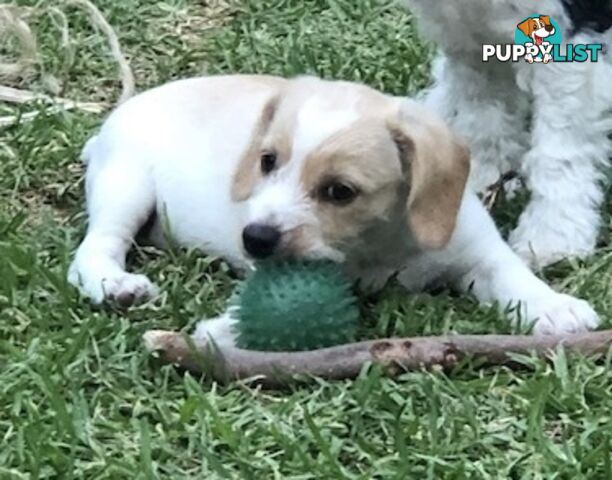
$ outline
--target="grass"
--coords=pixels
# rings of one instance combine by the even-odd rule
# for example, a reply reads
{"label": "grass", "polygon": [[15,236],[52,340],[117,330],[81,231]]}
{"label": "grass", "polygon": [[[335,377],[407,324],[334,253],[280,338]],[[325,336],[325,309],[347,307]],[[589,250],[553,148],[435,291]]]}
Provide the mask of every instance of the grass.
{"label": "grass", "polygon": [[[525,368],[516,372],[503,368],[481,370],[467,363],[448,376],[438,372],[406,374],[392,381],[371,368],[354,381],[326,383],[278,391],[264,391],[238,384],[223,386],[161,366],[144,352],[139,337],[148,328],[191,329],[198,318],[219,313],[236,282],[224,263],[189,252],[164,253],[142,248],[131,257],[130,266],[151,276],[165,292],[158,301],[126,311],[92,307],[65,282],[69,256],[84,232],[82,168],[77,159],[82,144],[103,119],[99,116],[75,112],[47,113],[43,104],[18,107],[0,106],[0,115],[41,110],[37,118],[0,131],[0,479],[238,478],[242,479],[543,478],[612,478],[612,382],[611,357],[599,362],[558,354],[551,364],[524,358]],[[315,73],[328,77],[358,80],[397,94],[414,93],[428,83],[430,47],[419,43],[409,14],[393,6],[390,0],[258,0],[207,3],[183,0],[101,0],[95,1],[117,30],[123,46],[133,63],[140,89],[192,74],[244,71],[283,74]],[[78,11],[69,10],[70,41],[63,46],[54,18],[41,13],[32,20],[43,50],[40,78],[28,86],[81,100],[110,100],[120,91],[104,42]],[[472,299],[443,294],[407,296],[393,285],[374,299],[364,299],[364,336],[509,331],[493,308],[478,307]],[[605,237],[595,257],[583,262],[567,262],[546,271],[544,276],[558,288],[591,300],[608,324],[612,318],[612,250]],[[518,207],[506,205],[496,213],[506,229],[512,222]],[[609,237],[610,215],[603,230]]]}

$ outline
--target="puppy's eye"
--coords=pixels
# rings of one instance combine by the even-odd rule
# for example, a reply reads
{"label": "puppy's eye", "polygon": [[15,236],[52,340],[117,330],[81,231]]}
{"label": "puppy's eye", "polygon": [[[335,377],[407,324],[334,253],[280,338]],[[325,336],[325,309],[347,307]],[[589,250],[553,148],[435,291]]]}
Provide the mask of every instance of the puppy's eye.
{"label": "puppy's eye", "polygon": [[276,166],[277,156],[275,152],[263,152],[261,155],[260,162],[261,166],[261,170],[264,175],[268,174],[274,170]]}
{"label": "puppy's eye", "polygon": [[345,205],[351,203],[356,197],[358,193],[356,189],[346,184],[339,182],[333,182],[323,186],[320,191],[320,197],[325,201],[339,205]]}

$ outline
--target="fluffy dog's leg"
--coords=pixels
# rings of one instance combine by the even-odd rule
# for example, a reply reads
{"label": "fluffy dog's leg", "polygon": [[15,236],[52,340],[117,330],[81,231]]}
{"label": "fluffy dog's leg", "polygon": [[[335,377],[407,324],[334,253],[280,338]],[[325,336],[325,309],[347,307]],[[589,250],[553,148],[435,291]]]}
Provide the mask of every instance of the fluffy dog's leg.
{"label": "fluffy dog's leg", "polygon": [[146,169],[129,158],[112,157],[106,158],[94,158],[89,164],[87,174],[87,202],[89,218],[89,224],[86,236],[77,250],[75,258],[69,270],[69,281],[95,302],[99,303],[106,299],[112,300],[126,306],[140,300],[150,298],[156,294],[156,288],[145,276],[127,273],[125,269],[125,257],[139,229],[146,221],[154,209],[154,191],[152,182]]}
{"label": "fluffy dog's leg", "polygon": [[515,321],[534,322],[533,332],[537,334],[549,334],[584,331],[596,327],[599,322],[598,316],[586,301],[553,290],[533,273],[502,239],[488,213],[473,194],[467,193],[459,215],[457,227],[450,244],[443,251],[425,253],[417,262],[423,264],[420,270],[418,264],[406,266],[399,278],[403,284],[410,286],[410,277],[419,280],[435,271],[445,278],[449,278],[459,289],[473,293],[480,302],[487,303],[497,302],[502,311],[511,306],[510,317]]}
{"label": "fluffy dog's leg", "polygon": [[565,257],[587,255],[593,252],[600,225],[600,207],[603,199],[602,186],[604,175],[603,171],[612,153],[612,143],[609,136],[612,131],[612,90],[609,83],[612,78],[612,62],[600,57],[599,62],[551,63],[542,68],[536,68],[533,76],[534,110],[532,148],[525,157],[522,169],[532,196],[530,203],[521,217],[517,229],[510,235],[510,243],[517,252],[533,266],[543,266]]}
{"label": "fluffy dog's leg", "polygon": [[439,57],[434,65],[433,72],[435,84],[425,92],[424,102],[435,109],[447,120],[454,130],[466,139],[472,153],[472,165],[469,185],[477,192],[482,192],[499,179],[500,175],[517,168],[528,144],[525,123],[529,106],[527,101],[514,82],[514,75],[511,67],[500,63],[474,66],[466,63],[464,58],[455,61],[452,57]]}

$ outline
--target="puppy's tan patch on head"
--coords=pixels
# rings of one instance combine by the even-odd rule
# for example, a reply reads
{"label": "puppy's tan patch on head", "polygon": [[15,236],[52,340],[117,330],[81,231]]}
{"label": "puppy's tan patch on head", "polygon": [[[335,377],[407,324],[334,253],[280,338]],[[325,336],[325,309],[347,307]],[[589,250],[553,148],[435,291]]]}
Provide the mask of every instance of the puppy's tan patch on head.
{"label": "puppy's tan patch on head", "polygon": [[234,201],[244,201],[250,196],[255,185],[262,175],[262,162],[266,161],[262,156],[268,156],[276,164],[290,157],[290,143],[287,139],[287,136],[277,135],[271,138],[267,135],[273,122],[277,116],[279,106],[283,93],[278,93],[269,99],[263,107],[261,114],[254,128],[250,141],[241,158],[233,178],[231,196]]}
{"label": "puppy's tan patch on head", "polygon": [[517,27],[523,34],[529,37],[536,31],[547,26],[552,26],[550,16],[546,15],[543,15],[537,18],[529,18],[518,24]]}
{"label": "puppy's tan patch on head", "polygon": [[408,224],[420,246],[435,249],[443,248],[449,241],[455,228],[457,218],[469,172],[469,150],[461,140],[453,134],[443,122],[421,106],[409,101],[404,104],[397,123],[391,123],[389,127],[396,142],[409,179],[410,191],[407,203]]}
{"label": "puppy's tan patch on head", "polygon": [[546,15],[543,15],[539,17],[540,22],[542,23],[542,27],[552,25],[551,23],[550,16]]}
{"label": "puppy's tan patch on head", "polygon": [[317,186],[323,185],[327,179],[339,179],[358,186],[367,193],[374,191],[382,184],[394,179],[400,165],[390,159],[394,158],[395,148],[383,121],[366,119],[356,122],[349,127],[336,133],[323,143],[313,152],[307,158],[302,171],[302,181],[309,192],[314,192]]}
{"label": "puppy's tan patch on head", "polygon": [[537,24],[532,18],[528,18],[522,22],[517,25],[517,28],[525,35],[529,37],[530,37],[533,32],[538,29]]}
{"label": "puppy's tan patch on head", "polygon": [[371,118],[357,121],[349,127],[336,133],[307,157],[301,175],[301,183],[314,204],[324,239],[332,244],[340,243],[345,239],[356,237],[375,220],[384,220],[388,218],[395,201],[402,178],[401,166],[398,160],[397,150],[382,118]]}

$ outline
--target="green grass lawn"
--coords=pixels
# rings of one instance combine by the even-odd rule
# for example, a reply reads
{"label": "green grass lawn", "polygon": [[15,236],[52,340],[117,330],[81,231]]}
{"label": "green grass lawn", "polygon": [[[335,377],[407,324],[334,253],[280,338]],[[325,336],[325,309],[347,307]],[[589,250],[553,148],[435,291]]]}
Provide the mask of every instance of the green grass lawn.
{"label": "green grass lawn", "polygon": [[[40,116],[0,131],[0,479],[238,478],[242,479],[543,478],[612,478],[612,384],[611,357],[598,362],[559,354],[551,364],[525,358],[525,368],[516,372],[503,368],[481,370],[465,365],[448,375],[437,373],[407,373],[391,381],[374,369],[352,381],[314,384],[281,391],[266,391],[240,384],[222,386],[209,379],[182,375],[146,355],[139,338],[148,328],[191,329],[198,318],[220,313],[236,282],[224,263],[189,252],[166,253],[144,248],[131,256],[131,267],[148,275],[162,287],[163,295],[153,303],[124,311],[92,306],[65,282],[68,261],[85,228],[82,168],[77,157],[84,142],[104,117],[77,112],[49,113],[41,103],[17,107],[0,104],[0,116],[41,110]],[[428,84],[430,48],[419,43],[409,14],[395,7],[390,0],[263,0],[205,2],[193,0],[94,0],[116,30],[135,71],[140,90],[175,78],[205,73],[257,72],[290,75],[312,72],[326,77],[358,80],[396,94],[412,94]],[[69,35],[65,42],[60,34],[61,17],[44,12],[30,18],[43,52],[38,76],[21,87],[52,90],[65,97],[86,101],[109,101],[119,94],[117,75],[103,37],[91,27],[82,13],[55,2],[68,13]],[[445,294],[408,296],[392,285],[375,298],[364,299],[362,337],[510,331],[493,308],[478,307],[472,299]],[[567,262],[546,271],[544,276],[558,288],[591,300],[609,326],[612,316],[612,249],[607,242],[611,224],[607,214],[601,249],[585,262]],[[517,205],[505,205],[496,213],[506,230],[516,218]],[[21,5],[46,5],[52,2],[22,1]]]}

